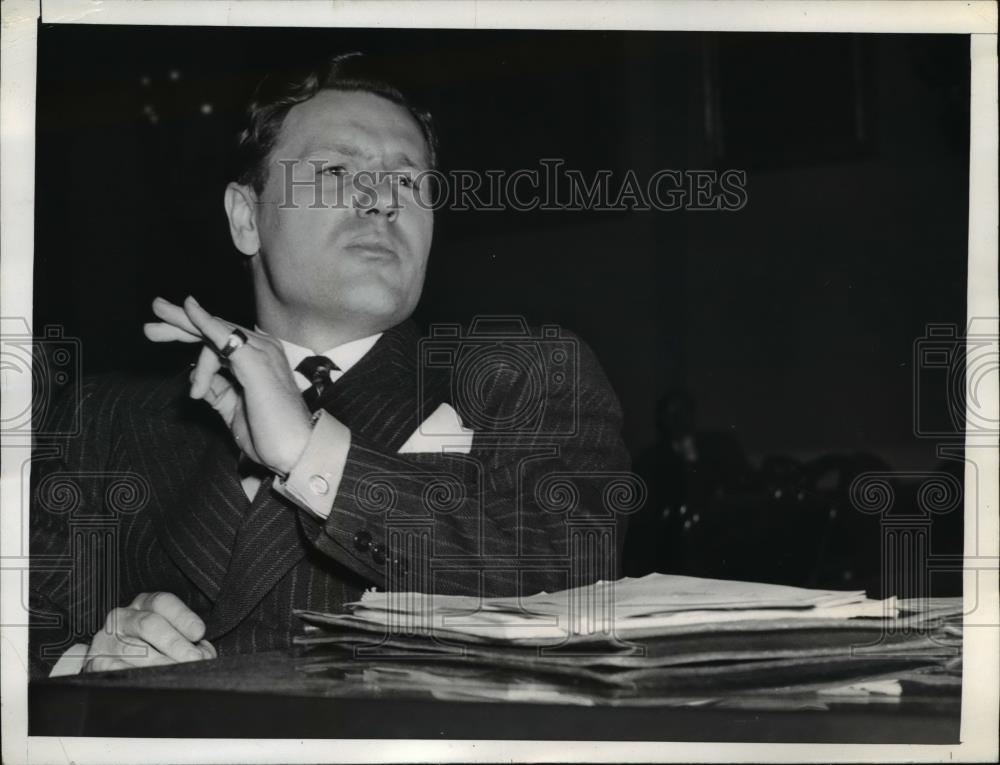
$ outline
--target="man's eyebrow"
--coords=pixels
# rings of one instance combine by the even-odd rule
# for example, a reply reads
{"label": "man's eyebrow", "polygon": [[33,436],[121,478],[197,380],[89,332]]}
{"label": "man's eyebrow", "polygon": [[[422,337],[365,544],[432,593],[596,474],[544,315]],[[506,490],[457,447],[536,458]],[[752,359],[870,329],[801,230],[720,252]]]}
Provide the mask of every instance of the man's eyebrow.
{"label": "man's eyebrow", "polygon": [[362,156],[363,152],[356,147],[349,144],[324,142],[306,144],[305,153],[310,153],[316,151],[327,150],[331,150],[344,155],[354,157]]}
{"label": "man's eyebrow", "polygon": [[[366,154],[357,147],[343,143],[322,141],[324,142],[320,142],[307,144],[303,153],[306,155],[313,152],[325,150],[330,150],[349,157],[362,157]],[[416,168],[421,168],[430,164],[426,162],[419,162],[405,152],[397,152],[390,155],[389,160],[396,160],[396,164]]]}
{"label": "man's eyebrow", "polygon": [[425,166],[429,163],[424,162],[422,163],[417,161],[404,152],[394,154],[390,156],[393,159],[398,160],[397,164],[415,168],[420,168]]}

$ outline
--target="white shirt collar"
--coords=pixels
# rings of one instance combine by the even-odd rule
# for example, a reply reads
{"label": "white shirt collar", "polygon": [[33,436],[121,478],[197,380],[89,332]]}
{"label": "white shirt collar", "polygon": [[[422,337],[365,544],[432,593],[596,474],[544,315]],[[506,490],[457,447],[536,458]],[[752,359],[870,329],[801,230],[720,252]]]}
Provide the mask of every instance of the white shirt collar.
{"label": "white shirt collar", "polygon": [[301,390],[311,387],[312,381],[294,370],[307,357],[315,355],[322,355],[332,360],[340,370],[331,372],[331,381],[335,381],[345,373],[366,355],[380,338],[382,333],[372,335],[348,342],[322,352],[318,354],[312,350],[279,338],[285,353],[289,366],[293,371],[296,382]]}

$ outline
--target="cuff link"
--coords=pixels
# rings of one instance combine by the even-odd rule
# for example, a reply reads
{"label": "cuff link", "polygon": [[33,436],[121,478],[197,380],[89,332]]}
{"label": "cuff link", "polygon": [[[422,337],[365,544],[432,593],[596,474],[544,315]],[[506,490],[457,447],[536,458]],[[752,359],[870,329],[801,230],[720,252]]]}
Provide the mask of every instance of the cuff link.
{"label": "cuff link", "polygon": [[372,537],[370,533],[364,529],[355,534],[353,541],[355,549],[359,552],[367,552],[372,543]]}
{"label": "cuff link", "polygon": [[309,486],[313,493],[320,496],[325,495],[329,492],[330,488],[329,482],[322,476],[318,474],[314,474],[308,479]]}

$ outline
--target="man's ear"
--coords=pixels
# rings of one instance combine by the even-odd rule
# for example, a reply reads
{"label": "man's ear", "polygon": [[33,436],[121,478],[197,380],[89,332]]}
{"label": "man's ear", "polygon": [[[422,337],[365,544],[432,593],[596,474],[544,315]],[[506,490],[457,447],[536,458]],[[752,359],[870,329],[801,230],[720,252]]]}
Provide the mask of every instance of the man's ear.
{"label": "man's ear", "polygon": [[260,239],[257,225],[256,204],[256,194],[251,187],[233,182],[227,185],[224,198],[226,213],[229,221],[230,233],[234,244],[239,251],[249,257],[256,255],[260,248]]}

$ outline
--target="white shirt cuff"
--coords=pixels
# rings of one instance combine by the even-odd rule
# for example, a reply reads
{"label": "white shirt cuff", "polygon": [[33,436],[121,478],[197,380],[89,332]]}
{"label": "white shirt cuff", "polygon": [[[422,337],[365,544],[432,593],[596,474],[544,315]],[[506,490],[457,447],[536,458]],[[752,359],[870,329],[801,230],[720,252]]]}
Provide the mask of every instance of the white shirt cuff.
{"label": "white shirt cuff", "polygon": [[79,674],[82,670],[84,664],[89,650],[89,645],[80,643],[72,646],[60,657],[51,671],[48,677],[55,677],[73,675]]}
{"label": "white shirt cuff", "polygon": [[327,412],[322,412],[313,429],[304,451],[286,479],[275,478],[273,488],[284,496],[323,519],[327,518],[332,510],[342,476],[351,442],[350,430]]}

